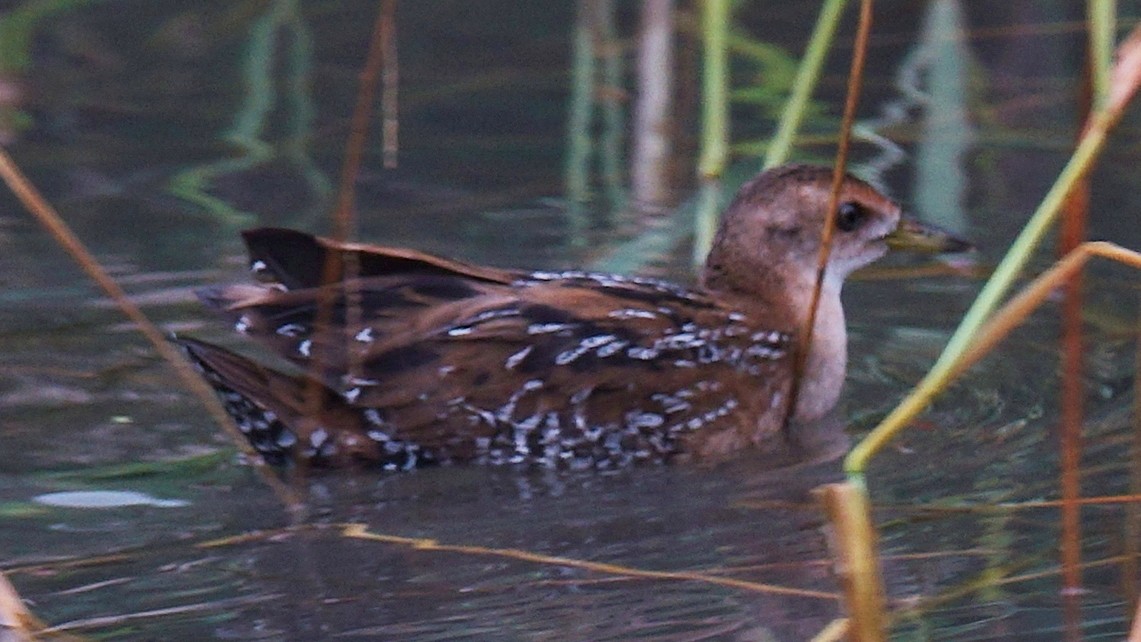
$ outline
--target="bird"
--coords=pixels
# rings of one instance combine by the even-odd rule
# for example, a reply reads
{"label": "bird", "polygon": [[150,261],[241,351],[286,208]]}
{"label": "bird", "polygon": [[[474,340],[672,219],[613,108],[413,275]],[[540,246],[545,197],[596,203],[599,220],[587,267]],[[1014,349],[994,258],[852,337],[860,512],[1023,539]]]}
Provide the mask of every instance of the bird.
{"label": "bird", "polygon": [[[204,288],[198,294],[203,303],[227,316],[236,331],[253,338],[292,363],[292,368],[271,367],[212,343],[189,337],[175,338],[252,445],[267,463],[405,471],[427,466],[465,463],[565,469],[617,469],[640,463],[683,461],[719,462],[780,441],[788,426],[814,421],[829,412],[838,401],[846,372],[847,346],[841,287],[849,273],[882,257],[893,245],[959,252],[971,247],[963,240],[902,215],[900,205],[865,182],[845,174],[834,213],[830,211],[832,168],[796,163],[767,170],[745,183],[728,204],[696,285],[686,286],[659,279],[575,270],[513,270],[474,265],[409,249],[338,241],[284,228],[260,228],[242,232],[257,283]],[[797,364],[798,337],[810,311],[825,221],[834,216],[834,234],[806,356]]]}

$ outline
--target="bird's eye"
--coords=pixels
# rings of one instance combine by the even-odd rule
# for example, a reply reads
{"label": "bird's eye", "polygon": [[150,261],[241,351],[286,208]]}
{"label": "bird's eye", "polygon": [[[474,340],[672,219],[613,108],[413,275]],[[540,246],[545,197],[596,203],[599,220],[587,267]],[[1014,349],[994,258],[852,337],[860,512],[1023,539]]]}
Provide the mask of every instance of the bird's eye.
{"label": "bird's eye", "polygon": [[851,201],[840,204],[836,217],[836,227],[843,232],[849,232],[853,231],[862,225],[868,216],[868,212],[861,204]]}

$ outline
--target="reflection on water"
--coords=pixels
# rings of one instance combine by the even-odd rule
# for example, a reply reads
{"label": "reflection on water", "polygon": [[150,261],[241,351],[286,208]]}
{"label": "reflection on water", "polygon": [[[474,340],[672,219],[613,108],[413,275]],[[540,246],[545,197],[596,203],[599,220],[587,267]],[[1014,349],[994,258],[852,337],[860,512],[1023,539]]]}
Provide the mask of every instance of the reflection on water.
{"label": "reflection on water", "polygon": [[[0,453],[0,565],[43,619],[122,639],[295,639],[804,640],[841,613],[810,489],[838,475],[834,460],[770,472],[750,456],[718,468],[649,467],[606,476],[448,468],[396,476],[321,474],[302,482],[309,500],[306,527],[287,530],[288,516],[134,335],[4,192],[0,210]],[[242,278],[236,230],[251,224],[323,227],[375,3],[201,2],[189,8],[160,3],[115,4],[89,3],[29,17],[22,2],[0,3],[0,19],[22,16],[28,57],[0,61],[0,127],[17,159],[147,312],[173,330],[226,340],[229,334],[193,301],[194,286]],[[562,195],[572,3],[440,2],[401,4],[401,169],[389,173],[370,160],[358,188],[362,238],[503,265],[558,267],[586,264],[615,244],[612,228],[568,219]],[[967,382],[952,389],[873,466],[869,479],[877,505],[889,592],[898,606],[940,595],[946,599],[896,629],[907,639],[1059,639],[1056,509],[967,510],[976,505],[1056,497],[1056,321],[1038,314]],[[1056,2],[958,3],[881,2],[862,112],[902,156],[864,142],[857,153],[906,204],[926,203],[949,157],[958,158],[949,215],[965,217],[986,261],[993,261],[1056,174],[1071,140],[1080,33]],[[933,360],[978,284],[959,277],[856,282],[846,292],[852,354],[844,419],[857,437],[884,415]],[[1082,490],[1088,495],[1126,494],[1133,351],[1135,273],[1097,265],[1090,276],[1087,452]],[[1134,130],[1128,123],[1097,174],[1091,234],[1137,247]],[[1130,573],[1105,562],[1085,570],[1082,621],[1088,639],[1123,636],[1131,612]],[[814,7],[744,3],[738,17],[751,33],[797,57],[813,18]],[[1104,560],[1128,551],[1120,504],[1084,509],[1084,560]],[[188,503],[180,508],[135,504],[97,510],[33,502],[36,497],[96,491]],[[512,557],[504,549],[656,571],[693,571],[709,578],[638,577]],[[769,135],[771,95],[738,105],[734,126],[742,141]],[[974,133],[923,119],[930,96],[909,94],[937,76],[960,90],[930,93]],[[493,550],[423,550],[407,542],[347,538],[339,525],[352,522],[375,533]],[[836,55],[817,100],[820,114],[835,114],[846,55]],[[970,52],[970,68],[907,56],[916,41],[923,51]],[[675,118],[678,131],[692,133],[694,102],[680,99]],[[634,33],[635,8],[619,2],[618,35]],[[677,53],[682,70],[698,55],[687,35]],[[966,589],[981,574],[1018,580]],[[833,132],[830,115],[811,121],[809,131]],[[679,94],[693,96],[692,74],[679,73]],[[763,75],[774,76],[784,59],[766,59]],[[806,156],[827,157],[828,147],[806,146]],[[593,174],[588,186],[601,192],[608,184]],[[763,63],[740,61],[743,77]],[[760,584],[798,589],[771,593]]]}

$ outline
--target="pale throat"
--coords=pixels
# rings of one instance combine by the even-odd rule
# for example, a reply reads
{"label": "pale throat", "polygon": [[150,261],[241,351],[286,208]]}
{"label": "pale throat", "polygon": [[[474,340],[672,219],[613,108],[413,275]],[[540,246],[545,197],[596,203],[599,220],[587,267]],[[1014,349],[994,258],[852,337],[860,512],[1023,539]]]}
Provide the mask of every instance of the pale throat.
{"label": "pale throat", "polygon": [[[808,355],[798,388],[796,409],[791,418],[800,421],[809,421],[823,416],[837,403],[844,381],[846,372],[846,329],[840,294],[841,279],[826,278],[820,297],[814,324]],[[807,322],[813,284],[808,283],[796,288],[791,307],[798,312],[799,324]]]}

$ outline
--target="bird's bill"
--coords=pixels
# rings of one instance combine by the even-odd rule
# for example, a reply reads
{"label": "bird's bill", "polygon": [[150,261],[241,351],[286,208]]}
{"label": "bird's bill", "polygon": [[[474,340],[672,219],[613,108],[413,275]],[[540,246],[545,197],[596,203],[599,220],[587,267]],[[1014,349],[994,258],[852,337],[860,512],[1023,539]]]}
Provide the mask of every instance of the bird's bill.
{"label": "bird's bill", "polygon": [[906,216],[901,219],[897,228],[886,237],[887,245],[893,250],[902,250],[921,253],[957,253],[964,252],[974,249],[972,244],[939,227]]}

